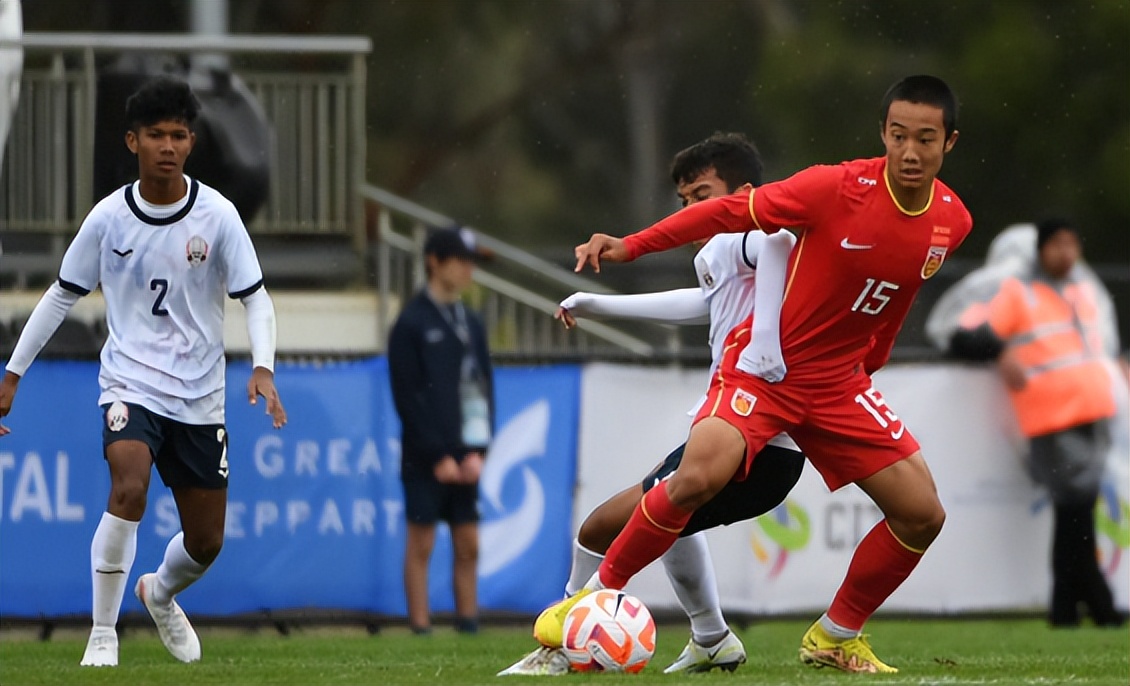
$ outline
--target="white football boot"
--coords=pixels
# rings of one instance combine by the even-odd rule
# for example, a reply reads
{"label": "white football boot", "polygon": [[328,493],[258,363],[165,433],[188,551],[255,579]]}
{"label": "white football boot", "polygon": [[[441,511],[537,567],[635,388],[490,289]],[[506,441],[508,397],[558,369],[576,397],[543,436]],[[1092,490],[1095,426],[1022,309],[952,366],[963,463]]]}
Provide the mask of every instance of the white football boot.
{"label": "white football boot", "polygon": [[565,674],[570,671],[570,664],[562,649],[540,646],[511,666],[499,672],[496,676],[519,675],[548,675],[553,676]]}
{"label": "white football boot", "polygon": [[116,631],[113,627],[96,627],[92,629],[80,666],[107,667],[116,667],[118,663],[118,650],[119,646]]}
{"label": "white football boot", "polygon": [[150,573],[140,577],[135,588],[135,594],[146,608],[156,624],[160,638],[167,649],[177,660],[188,663],[201,659],[201,645],[198,637],[180,606],[173,599],[168,605],[162,606],[150,600],[147,587],[156,582],[156,574]]}
{"label": "white football boot", "polygon": [[679,673],[696,673],[707,672],[716,668],[731,672],[746,661],[746,653],[743,645],[739,638],[730,630],[723,639],[709,647],[697,644],[692,638],[675,661],[664,670],[664,674]]}

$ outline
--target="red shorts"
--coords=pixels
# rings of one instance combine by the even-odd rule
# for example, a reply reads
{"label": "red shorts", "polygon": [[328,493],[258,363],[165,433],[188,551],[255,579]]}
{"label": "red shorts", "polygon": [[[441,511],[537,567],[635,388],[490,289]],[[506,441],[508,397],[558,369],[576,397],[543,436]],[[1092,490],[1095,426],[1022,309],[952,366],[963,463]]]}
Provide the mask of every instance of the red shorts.
{"label": "red shorts", "polygon": [[871,383],[870,377],[863,373],[835,374],[830,378],[794,376],[791,369],[784,381],[774,384],[737,370],[735,365],[742,349],[748,341],[748,329],[732,332],[718,369],[712,378],[707,398],[695,418],[695,424],[706,417],[719,417],[739,430],[746,440],[746,457],[734,479],[744,479],[755,456],[773,436],[785,431],[790,435],[833,491],[845,485],[868,477],[888,466],[917,452],[920,445]]}

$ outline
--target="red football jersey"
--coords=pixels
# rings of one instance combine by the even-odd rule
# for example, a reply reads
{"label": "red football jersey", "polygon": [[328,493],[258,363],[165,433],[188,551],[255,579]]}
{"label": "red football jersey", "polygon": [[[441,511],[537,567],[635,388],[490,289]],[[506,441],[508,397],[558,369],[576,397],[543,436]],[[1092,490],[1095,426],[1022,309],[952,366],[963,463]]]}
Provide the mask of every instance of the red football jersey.
{"label": "red football jersey", "polygon": [[807,168],[788,179],[758,187],[749,198],[745,217],[738,210],[744,192],[695,204],[625,240],[631,257],[702,238],[720,231],[740,231],[755,227],[772,233],[784,226],[797,229],[800,237],[793,251],[781,317],[781,344],[786,363],[793,378],[849,373],[866,358],[869,371],[883,364],[923,281],[933,276],[973,228],[971,216],[956,194],[936,178],[927,208],[911,214],[898,206],[887,184],[884,157]]}

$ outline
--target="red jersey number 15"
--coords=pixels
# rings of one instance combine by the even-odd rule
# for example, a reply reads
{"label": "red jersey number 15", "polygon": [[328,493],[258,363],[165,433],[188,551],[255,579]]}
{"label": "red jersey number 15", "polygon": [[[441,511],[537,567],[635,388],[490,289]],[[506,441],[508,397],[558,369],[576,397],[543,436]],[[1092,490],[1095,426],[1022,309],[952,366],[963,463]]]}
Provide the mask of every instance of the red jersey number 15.
{"label": "red jersey number 15", "polygon": [[886,307],[892,296],[884,291],[894,291],[899,289],[899,285],[885,281],[877,281],[872,278],[868,278],[864,287],[851,308],[852,312],[859,311],[871,315],[877,315]]}

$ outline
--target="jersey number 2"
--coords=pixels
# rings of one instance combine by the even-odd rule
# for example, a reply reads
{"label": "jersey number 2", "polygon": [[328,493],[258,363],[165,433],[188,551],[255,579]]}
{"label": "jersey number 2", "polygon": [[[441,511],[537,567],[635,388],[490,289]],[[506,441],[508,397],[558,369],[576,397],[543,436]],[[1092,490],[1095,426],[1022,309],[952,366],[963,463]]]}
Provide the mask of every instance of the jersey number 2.
{"label": "jersey number 2", "polygon": [[158,291],[157,295],[153,304],[151,311],[154,316],[168,316],[169,312],[162,305],[167,294],[168,286],[168,281],[165,279],[151,279],[150,286],[151,291]]}

